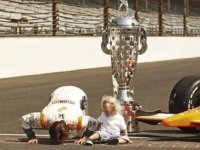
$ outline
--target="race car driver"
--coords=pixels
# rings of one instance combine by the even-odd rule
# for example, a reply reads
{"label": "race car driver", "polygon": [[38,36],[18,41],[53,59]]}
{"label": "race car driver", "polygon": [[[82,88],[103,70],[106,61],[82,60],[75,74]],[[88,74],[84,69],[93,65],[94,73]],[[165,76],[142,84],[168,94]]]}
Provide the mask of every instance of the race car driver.
{"label": "race car driver", "polygon": [[[60,87],[54,91],[51,95],[51,97],[49,103],[42,111],[43,112],[35,112],[27,114],[21,117],[22,125],[22,127],[28,138],[28,143],[32,144],[36,143],[37,145],[38,141],[38,140],[34,133],[33,128],[38,128],[49,129],[50,138],[53,145],[54,144],[59,144],[63,143],[66,138],[68,137],[71,132],[69,131],[77,131],[77,135],[78,137],[82,137],[84,132],[86,135],[87,133],[96,129],[96,125],[97,123],[96,119],[86,115],[84,114],[87,114],[87,97],[84,91],[77,87],[71,86],[62,86],[64,87]],[[85,132],[86,130],[87,128],[87,132]]]}

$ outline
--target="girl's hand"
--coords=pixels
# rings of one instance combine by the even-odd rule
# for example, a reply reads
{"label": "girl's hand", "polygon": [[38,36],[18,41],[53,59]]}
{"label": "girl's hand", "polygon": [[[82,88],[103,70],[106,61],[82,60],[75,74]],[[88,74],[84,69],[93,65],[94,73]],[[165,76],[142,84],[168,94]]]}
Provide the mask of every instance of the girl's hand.
{"label": "girl's hand", "polygon": [[84,137],[80,139],[74,142],[77,144],[84,144],[86,140]]}
{"label": "girl's hand", "polygon": [[123,130],[122,129],[122,134],[120,134],[124,136],[128,136],[128,134],[127,129]]}

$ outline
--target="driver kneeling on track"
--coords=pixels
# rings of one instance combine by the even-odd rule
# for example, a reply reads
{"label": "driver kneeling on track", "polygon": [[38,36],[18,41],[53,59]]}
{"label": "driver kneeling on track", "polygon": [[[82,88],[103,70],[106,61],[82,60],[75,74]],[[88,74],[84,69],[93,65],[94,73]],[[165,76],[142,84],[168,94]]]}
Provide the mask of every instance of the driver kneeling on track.
{"label": "driver kneeling on track", "polygon": [[40,112],[35,112],[27,114],[21,117],[22,127],[29,140],[28,139],[28,143],[33,144],[37,144],[38,140],[33,129],[49,129],[50,139],[52,144],[63,144],[64,140],[72,136],[81,138],[85,132],[93,131],[96,129],[97,121],[93,118],[87,115],[88,111],[87,102],[87,96],[84,91],[77,87],[73,86],[63,86],[56,89],[51,95],[50,100],[47,106]]}

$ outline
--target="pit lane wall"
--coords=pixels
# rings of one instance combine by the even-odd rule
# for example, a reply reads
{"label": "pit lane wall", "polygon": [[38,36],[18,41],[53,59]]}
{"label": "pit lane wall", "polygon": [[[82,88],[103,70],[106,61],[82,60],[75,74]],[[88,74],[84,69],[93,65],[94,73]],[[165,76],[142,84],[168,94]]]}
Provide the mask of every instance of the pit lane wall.
{"label": "pit lane wall", "polygon": [[[83,69],[103,67],[110,66],[110,56],[103,53],[101,49],[101,37],[58,37],[44,38],[0,38],[0,78],[4,78],[47,73],[67,71]],[[138,61],[139,63],[146,62],[159,61],[177,59],[185,58],[200,57],[200,37],[148,37],[148,48],[145,54],[139,56]]]}

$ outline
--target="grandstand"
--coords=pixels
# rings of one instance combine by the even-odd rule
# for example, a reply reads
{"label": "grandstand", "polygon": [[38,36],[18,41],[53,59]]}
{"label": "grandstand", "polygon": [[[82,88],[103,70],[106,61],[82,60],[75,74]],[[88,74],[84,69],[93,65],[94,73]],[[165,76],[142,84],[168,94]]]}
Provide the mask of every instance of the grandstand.
{"label": "grandstand", "polygon": [[[100,35],[103,29],[104,24],[103,20],[104,20],[103,10],[104,10],[103,4],[103,0],[55,0],[56,3],[55,10],[53,10],[53,5],[52,0],[1,0],[0,7],[0,36],[48,36],[52,35],[53,31],[56,30],[56,35],[59,36],[82,35]],[[163,35],[170,36],[174,35],[179,36],[184,34],[184,20],[183,13],[184,9],[183,0],[163,0],[163,14],[162,19]],[[148,35],[158,35],[159,29],[159,20],[158,13],[159,5],[158,0],[138,0],[138,20],[142,26],[146,28]],[[188,36],[200,36],[200,9],[199,11],[200,4],[199,0],[189,0],[189,10],[187,18],[187,30]],[[109,17],[112,18],[122,13],[117,10],[119,4],[119,0],[109,0]],[[128,5],[132,8],[134,8],[134,2],[130,0]]]}

